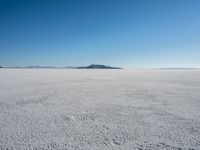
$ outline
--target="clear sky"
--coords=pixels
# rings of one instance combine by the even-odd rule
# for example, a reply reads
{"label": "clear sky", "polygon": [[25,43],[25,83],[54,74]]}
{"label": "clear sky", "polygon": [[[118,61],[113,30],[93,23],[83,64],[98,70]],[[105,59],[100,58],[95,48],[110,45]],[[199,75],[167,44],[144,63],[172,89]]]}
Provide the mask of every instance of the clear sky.
{"label": "clear sky", "polygon": [[200,67],[200,0],[0,0],[0,66],[28,66],[32,65],[51,66],[67,66],[76,65],[103,64],[107,65],[131,68],[174,67]]}

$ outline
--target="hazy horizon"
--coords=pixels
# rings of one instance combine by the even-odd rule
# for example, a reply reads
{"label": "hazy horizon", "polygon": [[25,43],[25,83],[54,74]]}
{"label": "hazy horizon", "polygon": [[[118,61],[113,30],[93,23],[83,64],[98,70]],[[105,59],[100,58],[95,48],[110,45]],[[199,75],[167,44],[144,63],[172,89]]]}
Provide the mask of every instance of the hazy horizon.
{"label": "hazy horizon", "polygon": [[0,66],[14,67],[15,66],[53,66],[57,67],[74,66],[86,66],[92,64],[100,64],[125,68],[167,68],[169,67],[200,68],[200,8],[200,0],[169,0],[165,1],[155,0],[106,0],[99,1],[87,0],[83,1],[79,0],[67,0],[69,1],[60,0],[56,1],[52,0],[45,1],[35,0],[0,0]]}
{"label": "hazy horizon", "polygon": [[[84,65],[76,66],[72,65],[68,66],[70,65],[64,66],[43,66],[39,65],[27,66],[0,66],[0,67],[5,68],[27,68],[31,69],[31,68],[35,69],[33,68],[38,69],[36,68],[45,69],[49,69],[47,68],[52,69],[75,69],[79,67],[87,67],[91,65],[93,64],[91,64],[89,65]],[[125,67],[117,66],[113,66],[102,64],[94,64],[97,65],[102,65],[110,67],[118,67],[122,69],[149,69],[147,70],[152,69],[171,69],[169,70],[173,69],[171,70],[175,69],[179,70],[180,69],[200,69],[200,67],[181,67],[177,66],[169,67],[171,66],[167,67]]]}

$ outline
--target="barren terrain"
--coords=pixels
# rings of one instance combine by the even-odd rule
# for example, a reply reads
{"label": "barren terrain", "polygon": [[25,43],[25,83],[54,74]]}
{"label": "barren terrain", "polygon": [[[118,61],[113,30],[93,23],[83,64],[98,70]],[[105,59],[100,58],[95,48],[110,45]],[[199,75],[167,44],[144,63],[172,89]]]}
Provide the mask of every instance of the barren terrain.
{"label": "barren terrain", "polygon": [[140,150],[151,149],[177,150],[184,149],[200,149],[200,70],[98,70],[54,69],[0,69],[0,149],[3,150],[47,149],[72,150],[113,150],[129,150],[136,149]]}

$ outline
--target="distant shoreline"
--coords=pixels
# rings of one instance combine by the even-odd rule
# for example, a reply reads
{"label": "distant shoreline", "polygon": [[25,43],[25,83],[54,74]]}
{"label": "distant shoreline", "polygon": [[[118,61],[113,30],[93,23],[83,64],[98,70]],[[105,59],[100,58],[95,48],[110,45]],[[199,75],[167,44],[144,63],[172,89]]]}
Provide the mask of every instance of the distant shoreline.
{"label": "distant shoreline", "polygon": [[[0,71],[2,69],[31,69],[29,70],[34,69],[42,69],[40,70],[45,69],[56,69],[56,70],[60,69],[64,69],[69,70],[69,69],[74,70],[117,70],[119,69],[111,68],[113,69],[109,68],[94,69],[96,68],[93,69],[89,68],[71,68],[59,67],[45,68],[46,67],[40,68],[36,68],[20,67],[0,67]],[[189,70],[187,71],[192,70],[200,70],[200,68],[124,68],[122,69],[140,70],[156,70],[165,71],[170,70],[168,71],[172,70],[170,71],[183,70]],[[118,70],[121,70],[122,68],[120,69]]]}
{"label": "distant shoreline", "polygon": [[46,66],[35,66],[19,67],[4,67],[0,66],[0,68],[16,69],[123,69],[119,67],[113,67],[102,65],[95,65],[93,64],[88,66],[83,67],[81,66],[82,67],[78,66],[72,66],[62,67]]}

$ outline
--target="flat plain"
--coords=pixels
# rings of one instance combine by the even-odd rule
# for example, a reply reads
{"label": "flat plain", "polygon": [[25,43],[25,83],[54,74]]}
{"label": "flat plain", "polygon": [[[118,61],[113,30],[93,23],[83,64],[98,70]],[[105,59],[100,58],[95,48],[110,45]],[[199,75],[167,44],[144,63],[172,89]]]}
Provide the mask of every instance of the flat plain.
{"label": "flat plain", "polygon": [[178,150],[185,149],[200,149],[200,70],[128,70],[124,69],[120,70],[110,70],[48,69],[0,69],[0,150],[23,150],[27,149],[34,150],[38,149],[81,150],[116,150],[130,150],[163,149],[169,150],[174,149]]}

